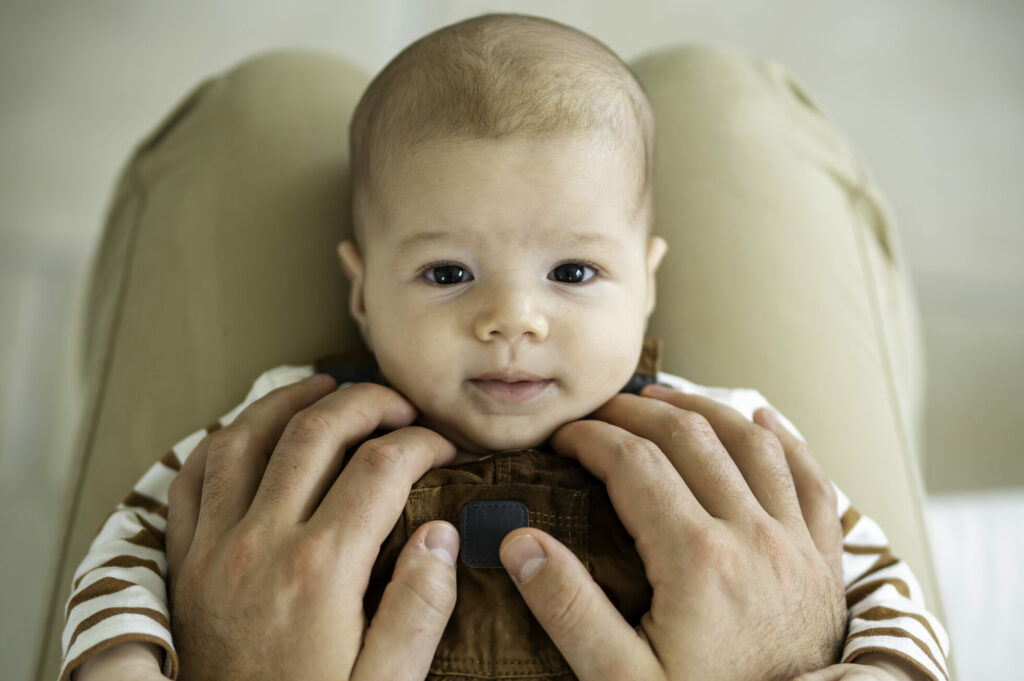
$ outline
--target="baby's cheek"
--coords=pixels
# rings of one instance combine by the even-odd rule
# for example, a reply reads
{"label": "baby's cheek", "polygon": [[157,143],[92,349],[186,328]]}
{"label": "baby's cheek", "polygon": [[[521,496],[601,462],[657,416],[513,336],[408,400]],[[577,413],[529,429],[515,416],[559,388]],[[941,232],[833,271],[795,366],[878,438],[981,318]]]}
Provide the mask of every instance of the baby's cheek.
{"label": "baby's cheek", "polygon": [[618,339],[609,343],[604,352],[600,353],[599,357],[595,362],[595,366],[601,367],[600,371],[594,372],[596,380],[602,385],[614,392],[622,388],[629,379],[635,372],[640,359],[643,340],[642,336],[630,337],[624,337],[620,330]]}
{"label": "baby's cheek", "polygon": [[619,381],[616,374],[609,372],[603,372],[598,376],[593,384],[587,388],[585,401],[580,410],[585,414],[591,413],[610,399],[621,390],[628,380],[628,376],[625,380]]}

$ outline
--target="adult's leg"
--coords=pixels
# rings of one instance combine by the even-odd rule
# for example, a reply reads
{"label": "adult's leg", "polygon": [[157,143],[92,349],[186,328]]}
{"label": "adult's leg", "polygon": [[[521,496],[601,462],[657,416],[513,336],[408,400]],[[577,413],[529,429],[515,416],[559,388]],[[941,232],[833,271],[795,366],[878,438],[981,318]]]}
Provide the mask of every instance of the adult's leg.
{"label": "adult's leg", "polygon": [[892,216],[863,162],[782,65],[721,47],[687,46],[652,53],[631,64],[649,93],[657,117],[656,230],[669,241],[669,252],[659,275],[659,304],[649,335],[666,340],[665,369],[702,384],[756,388],[799,428],[832,479],[848,494],[856,507],[879,522],[892,542],[894,551],[914,568],[932,610],[939,608],[922,512],[922,496],[917,449],[924,377],[916,300]]}
{"label": "adult's leg", "polygon": [[73,573],[107,514],[171,444],[230,410],[243,399],[253,380],[267,369],[284,363],[301,364],[357,342],[355,328],[343,310],[347,285],[337,263],[335,244],[349,232],[347,123],[369,79],[356,65],[331,54],[289,49],[256,56],[197,85],[136,148],[119,177],[89,282],[82,377],[87,400],[80,424],[66,510],[66,519],[36,679],[50,681],[59,675],[61,628]]}

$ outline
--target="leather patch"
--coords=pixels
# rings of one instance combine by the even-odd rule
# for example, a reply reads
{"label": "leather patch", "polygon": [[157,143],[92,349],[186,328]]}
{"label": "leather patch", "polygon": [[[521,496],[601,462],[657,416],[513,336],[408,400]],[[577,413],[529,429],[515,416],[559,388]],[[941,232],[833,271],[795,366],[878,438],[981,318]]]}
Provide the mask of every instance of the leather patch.
{"label": "leather patch", "polygon": [[524,503],[517,501],[473,501],[465,503],[460,512],[461,541],[462,547],[461,554],[462,560],[467,566],[499,568],[503,567],[500,561],[499,550],[501,542],[508,533],[515,529],[529,526],[529,511]]}

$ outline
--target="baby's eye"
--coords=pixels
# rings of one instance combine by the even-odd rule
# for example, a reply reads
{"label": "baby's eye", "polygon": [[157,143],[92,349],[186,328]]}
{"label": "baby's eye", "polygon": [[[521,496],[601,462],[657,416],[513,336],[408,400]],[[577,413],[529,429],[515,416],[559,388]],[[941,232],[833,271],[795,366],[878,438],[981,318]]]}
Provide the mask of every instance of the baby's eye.
{"label": "baby's eye", "polygon": [[582,283],[592,278],[596,273],[592,267],[579,263],[565,263],[554,268],[548,275],[548,279],[563,283]]}
{"label": "baby's eye", "polygon": [[448,285],[468,282],[473,280],[473,275],[461,266],[457,265],[440,265],[429,267],[424,271],[423,276],[433,284],[442,285]]}

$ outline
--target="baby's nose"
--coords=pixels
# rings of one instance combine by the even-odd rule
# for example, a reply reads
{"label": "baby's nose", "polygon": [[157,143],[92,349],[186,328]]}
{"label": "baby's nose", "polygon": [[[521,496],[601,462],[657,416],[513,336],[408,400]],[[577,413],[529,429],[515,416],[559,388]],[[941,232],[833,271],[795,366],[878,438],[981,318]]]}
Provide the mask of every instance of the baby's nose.
{"label": "baby's nose", "polygon": [[522,289],[499,287],[504,290],[491,291],[487,301],[474,321],[474,333],[480,341],[489,341],[504,338],[511,343],[523,336],[535,341],[545,340],[549,330],[547,318],[537,303],[529,293]]}

